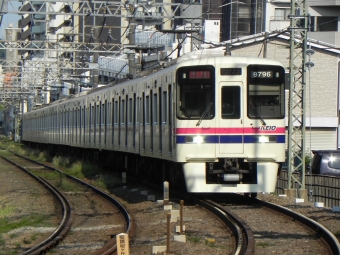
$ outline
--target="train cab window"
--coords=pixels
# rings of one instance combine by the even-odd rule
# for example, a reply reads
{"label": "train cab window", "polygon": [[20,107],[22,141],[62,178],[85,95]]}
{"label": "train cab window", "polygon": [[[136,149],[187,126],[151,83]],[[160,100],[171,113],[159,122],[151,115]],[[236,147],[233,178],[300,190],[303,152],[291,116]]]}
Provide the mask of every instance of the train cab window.
{"label": "train cab window", "polygon": [[222,119],[239,119],[240,117],[240,87],[238,86],[224,86],[226,87],[222,87],[221,96],[221,115]]}
{"label": "train cab window", "polygon": [[215,114],[215,108],[214,104],[215,100],[214,93],[215,95],[215,72],[213,66],[190,66],[188,67],[182,67],[177,70],[177,117],[180,119],[210,119],[214,118]]}
{"label": "train cab window", "polygon": [[284,99],[285,72],[283,67],[277,66],[249,65],[248,70],[248,117],[252,119],[263,119],[261,118],[275,119],[284,118],[284,109],[285,97]]}

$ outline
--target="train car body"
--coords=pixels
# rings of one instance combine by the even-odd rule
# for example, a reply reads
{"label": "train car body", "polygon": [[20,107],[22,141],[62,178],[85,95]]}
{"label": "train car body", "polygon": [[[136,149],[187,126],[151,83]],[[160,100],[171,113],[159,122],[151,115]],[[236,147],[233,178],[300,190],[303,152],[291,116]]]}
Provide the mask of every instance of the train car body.
{"label": "train car body", "polygon": [[205,193],[225,193],[234,192],[253,193],[274,191],[280,163],[285,161],[285,113],[284,82],[285,72],[283,67],[279,62],[261,58],[247,58],[223,56],[223,51],[206,54],[206,50],[202,52],[196,52],[176,60],[175,64],[146,76],[129,80],[80,94],[25,113],[23,117],[23,141],[53,144],[60,144],[82,148],[122,152],[144,158],[160,159],[170,164],[175,163],[181,166],[188,192]]}

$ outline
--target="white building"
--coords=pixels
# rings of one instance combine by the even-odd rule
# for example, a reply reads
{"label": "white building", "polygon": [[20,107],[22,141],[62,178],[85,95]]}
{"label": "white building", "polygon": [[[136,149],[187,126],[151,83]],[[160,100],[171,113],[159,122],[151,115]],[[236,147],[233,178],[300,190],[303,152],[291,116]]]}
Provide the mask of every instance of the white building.
{"label": "white building", "polygon": [[[336,45],[340,45],[340,2],[333,0],[308,0],[308,12],[310,16],[310,32],[308,33],[308,37],[325,42]],[[291,0],[268,0],[266,7],[266,20],[265,31],[273,31],[282,29],[290,27],[290,20],[287,16],[291,14]]]}
{"label": "white building", "polygon": [[[305,109],[306,123],[305,141],[306,151],[320,149],[336,149],[340,148],[339,129],[339,103],[340,99],[339,94],[340,82],[339,78],[340,72],[340,64],[339,57],[340,51],[336,46],[310,39],[311,47],[315,52],[310,59],[316,65],[308,71],[306,75],[307,80],[306,89]],[[278,60],[286,66],[286,71],[289,72],[290,42],[290,33],[271,33],[267,42],[267,58]],[[264,32],[263,33],[245,37],[229,42],[231,43],[231,56],[263,57]],[[288,107],[289,87],[287,83],[286,90],[286,124],[288,127]]]}

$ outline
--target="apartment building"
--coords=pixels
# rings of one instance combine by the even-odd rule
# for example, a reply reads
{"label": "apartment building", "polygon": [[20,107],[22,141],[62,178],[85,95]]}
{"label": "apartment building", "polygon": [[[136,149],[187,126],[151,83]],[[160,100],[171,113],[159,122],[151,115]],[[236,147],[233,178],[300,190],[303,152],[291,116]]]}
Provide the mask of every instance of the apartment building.
{"label": "apartment building", "polygon": [[[317,40],[331,44],[336,45],[340,45],[340,2],[333,0],[308,0],[308,12],[310,16],[310,30],[308,33],[308,37]],[[290,20],[288,16],[291,12],[291,0],[269,0],[266,7],[266,31],[274,31],[278,29],[286,28],[290,26]]]}

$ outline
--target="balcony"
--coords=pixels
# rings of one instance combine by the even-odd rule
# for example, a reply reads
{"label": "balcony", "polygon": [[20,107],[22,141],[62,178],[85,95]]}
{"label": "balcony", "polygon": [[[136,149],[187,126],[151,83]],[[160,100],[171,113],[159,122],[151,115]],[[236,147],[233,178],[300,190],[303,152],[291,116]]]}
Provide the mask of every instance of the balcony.
{"label": "balcony", "polygon": [[27,15],[27,17],[23,18],[18,21],[18,26],[19,28],[23,28],[26,27],[30,22],[31,24],[31,19],[30,15]]}
{"label": "balcony", "polygon": [[290,26],[290,20],[285,20],[273,19],[275,20],[270,20],[269,26],[269,30],[272,31],[278,30],[286,28]]}
{"label": "balcony", "polygon": [[340,32],[334,31],[325,31],[323,32],[309,32],[308,35],[309,38],[323,42],[335,45],[340,45]]}
{"label": "balcony", "polygon": [[278,3],[291,3],[291,0],[271,0],[270,2],[275,4]]}
{"label": "balcony", "polygon": [[329,0],[325,1],[315,0],[309,0],[308,3],[309,6],[340,6],[340,2],[337,0]]}

